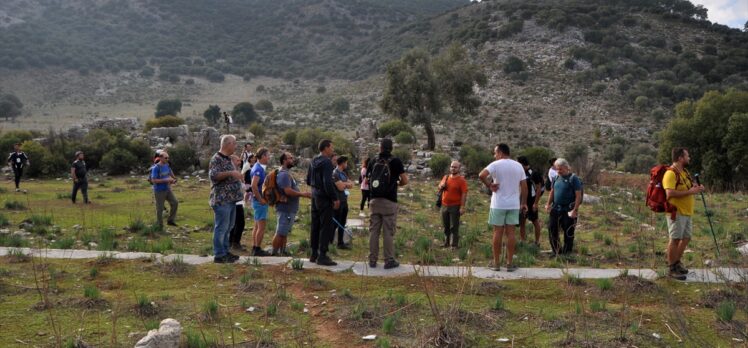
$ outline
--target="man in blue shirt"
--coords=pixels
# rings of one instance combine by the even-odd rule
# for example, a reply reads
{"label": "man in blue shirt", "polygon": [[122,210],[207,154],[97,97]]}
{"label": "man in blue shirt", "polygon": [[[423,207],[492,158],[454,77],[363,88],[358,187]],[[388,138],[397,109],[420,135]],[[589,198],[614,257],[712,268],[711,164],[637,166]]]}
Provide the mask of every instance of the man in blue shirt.
{"label": "man in blue shirt", "polygon": [[299,206],[300,197],[311,198],[311,192],[300,192],[297,182],[293,177],[290,170],[294,165],[294,158],[289,152],[283,152],[280,157],[281,167],[276,177],[278,191],[287,199],[276,202],[277,223],[276,232],[272,242],[273,247],[272,252],[272,256],[291,256],[286,250],[287,239],[292,229]]}
{"label": "man in blue shirt", "polygon": [[[575,227],[578,216],[578,209],[582,202],[582,197],[583,187],[582,182],[576,175],[572,173],[569,163],[565,159],[560,158],[555,161],[554,166],[558,174],[553,181],[546,206],[546,210],[549,214],[549,239],[554,256],[558,254],[568,254],[572,252],[575,232]],[[564,240],[563,248],[559,244],[559,233],[563,232]]]}
{"label": "man in blue shirt", "polygon": [[169,156],[167,152],[163,151],[159,154],[159,162],[153,166],[150,174],[153,187],[156,205],[157,226],[163,226],[163,217],[164,203],[168,200],[170,208],[170,212],[166,223],[171,226],[176,226],[175,219],[178,206],[178,202],[171,189],[171,185],[176,183],[176,179],[171,170],[169,164]]}
{"label": "man in blue shirt", "polygon": [[262,188],[266,175],[266,169],[269,159],[269,150],[263,147],[258,150],[256,156],[258,160],[251,170],[250,174],[251,180],[251,189],[253,193],[252,207],[254,211],[254,218],[255,224],[253,228],[253,241],[252,256],[269,256],[269,254],[262,249],[262,241],[264,237],[268,212],[268,203],[264,198],[262,194]]}

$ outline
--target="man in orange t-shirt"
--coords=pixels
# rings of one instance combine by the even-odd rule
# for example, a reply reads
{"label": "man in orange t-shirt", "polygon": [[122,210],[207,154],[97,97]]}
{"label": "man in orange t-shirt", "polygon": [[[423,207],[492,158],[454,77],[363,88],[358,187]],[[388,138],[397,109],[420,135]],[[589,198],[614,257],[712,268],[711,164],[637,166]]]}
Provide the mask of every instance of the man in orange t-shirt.
{"label": "man in orange t-shirt", "polygon": [[450,247],[450,236],[451,238],[451,245],[454,250],[458,247],[459,237],[460,216],[464,214],[467,195],[467,183],[464,177],[460,175],[461,165],[458,161],[453,161],[450,165],[450,174],[442,179],[439,185],[439,190],[443,190],[441,213],[445,236],[445,242],[443,246],[445,248]]}

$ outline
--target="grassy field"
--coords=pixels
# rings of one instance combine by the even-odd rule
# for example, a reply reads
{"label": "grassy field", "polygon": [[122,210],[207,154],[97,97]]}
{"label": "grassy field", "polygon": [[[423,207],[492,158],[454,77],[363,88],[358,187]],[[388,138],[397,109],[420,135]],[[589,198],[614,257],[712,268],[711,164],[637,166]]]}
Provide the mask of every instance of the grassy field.
{"label": "grassy field", "polygon": [[[23,221],[33,222],[27,237],[0,235],[0,245],[138,251],[145,252],[211,254],[213,212],[208,205],[209,183],[192,178],[180,181],[173,189],[180,202],[177,221],[180,227],[167,227],[165,231],[155,231],[150,227],[155,215],[152,194],[146,180],[140,177],[121,178],[95,177],[90,184],[91,205],[73,204],[69,201],[71,183],[61,180],[28,181],[24,183],[27,194],[13,192],[10,182],[2,194],[0,219],[6,220],[12,234]],[[663,216],[652,213],[643,205],[642,176],[610,176],[599,186],[586,188],[585,194],[600,197],[600,204],[583,204],[575,241],[576,253],[566,258],[551,258],[545,225],[547,215],[542,212],[541,248],[529,243],[520,243],[515,261],[521,267],[559,267],[570,266],[604,268],[662,268],[667,235]],[[461,246],[458,250],[442,249],[443,235],[439,212],[433,206],[435,180],[420,180],[400,192],[401,203],[396,240],[396,251],[401,261],[424,264],[485,266],[491,257],[491,232],[487,224],[488,196],[479,192],[476,181],[471,181],[467,213],[463,218],[461,229]],[[748,197],[741,193],[707,194],[721,255],[720,264],[741,265],[744,260],[735,250],[735,244],[748,238]],[[702,267],[705,260],[716,260],[716,250],[701,202],[697,202],[694,237],[684,257],[686,267]],[[308,250],[310,215],[309,200],[302,200],[302,207],[291,238],[297,256],[303,257]],[[365,260],[368,254],[368,236],[365,228],[354,232],[353,250],[332,250],[334,257],[352,260]],[[352,190],[349,218],[363,219],[366,227],[369,219],[359,216],[360,191]],[[271,209],[265,241],[269,245],[276,224],[274,209]],[[246,238],[254,222],[247,221],[244,243],[251,243]],[[528,238],[532,240],[532,226],[528,224]]]}
{"label": "grassy field", "polygon": [[[570,276],[560,280],[488,281],[471,278],[364,278],[348,272],[337,274],[314,270],[295,271],[285,267],[258,267],[251,264],[189,266],[178,261],[163,265],[157,257],[123,262],[104,257],[87,261],[33,259],[19,254],[0,258],[0,340],[12,346],[72,346],[79,339],[96,346],[130,346],[148,330],[157,327],[160,320],[171,316],[185,325],[184,346],[295,347],[400,347],[427,346],[453,347],[542,346],[594,347],[625,346],[741,346],[746,339],[746,284],[685,284],[663,279],[652,282],[624,275],[614,279],[583,280]],[[90,186],[91,205],[73,205],[69,200],[70,183],[63,180],[24,181],[25,194],[11,191],[12,183],[4,184],[0,222],[9,233],[0,234],[1,245],[204,254],[211,253],[212,212],[207,203],[209,185],[194,178],[183,180],[173,189],[180,202],[177,227],[155,232],[149,227],[154,213],[150,189],[143,177],[120,178],[94,177]],[[642,207],[641,177],[607,175],[600,186],[586,188],[586,194],[601,197],[601,204],[583,206],[577,237],[577,252],[570,258],[550,258],[546,233],[541,233],[541,249],[523,243],[515,261],[523,267],[653,267],[662,271],[666,236],[661,222]],[[479,193],[472,181],[467,215],[463,220],[463,246],[459,250],[438,249],[442,233],[436,210],[432,208],[434,181],[419,181],[402,191],[396,246],[401,261],[427,264],[485,266],[490,256],[490,233],[486,224],[488,197]],[[713,211],[722,264],[745,265],[745,259],[735,252],[733,243],[748,235],[744,194],[710,194],[706,197]],[[705,259],[715,259],[715,252],[702,207],[698,207],[694,241],[684,259],[687,267],[701,267]],[[291,237],[297,257],[305,257],[309,226],[308,201],[303,201],[301,215]],[[336,259],[365,260],[368,240],[361,230],[355,234],[353,250],[333,250]],[[353,191],[350,217],[358,217],[359,192]],[[12,236],[24,220],[29,236]],[[363,342],[362,335],[377,334],[375,342]],[[274,228],[272,208],[269,230]]]}

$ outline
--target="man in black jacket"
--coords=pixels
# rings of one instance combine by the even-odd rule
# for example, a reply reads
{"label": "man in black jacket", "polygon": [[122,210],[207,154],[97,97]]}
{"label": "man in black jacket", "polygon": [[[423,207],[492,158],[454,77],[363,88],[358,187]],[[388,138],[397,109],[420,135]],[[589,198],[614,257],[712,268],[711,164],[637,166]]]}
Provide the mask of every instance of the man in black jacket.
{"label": "man in black jacket", "polygon": [[19,184],[22,176],[24,167],[30,165],[29,157],[21,150],[21,144],[17,142],[14,146],[14,151],[8,156],[7,162],[10,166],[14,174],[14,179],[16,192],[20,192]]}
{"label": "man in black jacket", "polygon": [[81,151],[77,151],[75,154],[75,160],[72,165],[71,170],[71,176],[74,182],[71,197],[72,203],[76,203],[76,199],[78,190],[82,192],[85,204],[91,203],[88,198],[87,168],[84,159],[84,153]]}
{"label": "man in black jacket", "polygon": [[337,190],[333,182],[333,174],[334,167],[331,161],[331,157],[334,152],[332,141],[327,139],[320,141],[318,148],[320,152],[311,162],[307,175],[307,184],[312,187],[312,208],[311,215],[312,221],[310,241],[312,252],[310,259],[311,262],[315,262],[320,265],[329,266],[338,265],[327,254],[329,243],[333,236],[333,211],[338,209],[341,204],[337,195]]}

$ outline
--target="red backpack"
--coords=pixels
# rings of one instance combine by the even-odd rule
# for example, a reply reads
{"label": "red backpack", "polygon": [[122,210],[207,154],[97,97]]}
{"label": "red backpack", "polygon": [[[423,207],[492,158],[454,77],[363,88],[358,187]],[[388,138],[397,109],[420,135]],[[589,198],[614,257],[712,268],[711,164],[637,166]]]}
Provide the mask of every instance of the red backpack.
{"label": "red backpack", "polygon": [[657,165],[650,170],[650,181],[647,188],[646,201],[647,206],[653,211],[657,213],[661,213],[665,212],[670,213],[674,220],[677,208],[671,205],[667,200],[667,195],[662,183],[663,178],[666,172],[671,169],[676,173],[676,187],[680,184],[681,178],[677,170],[668,165]]}

